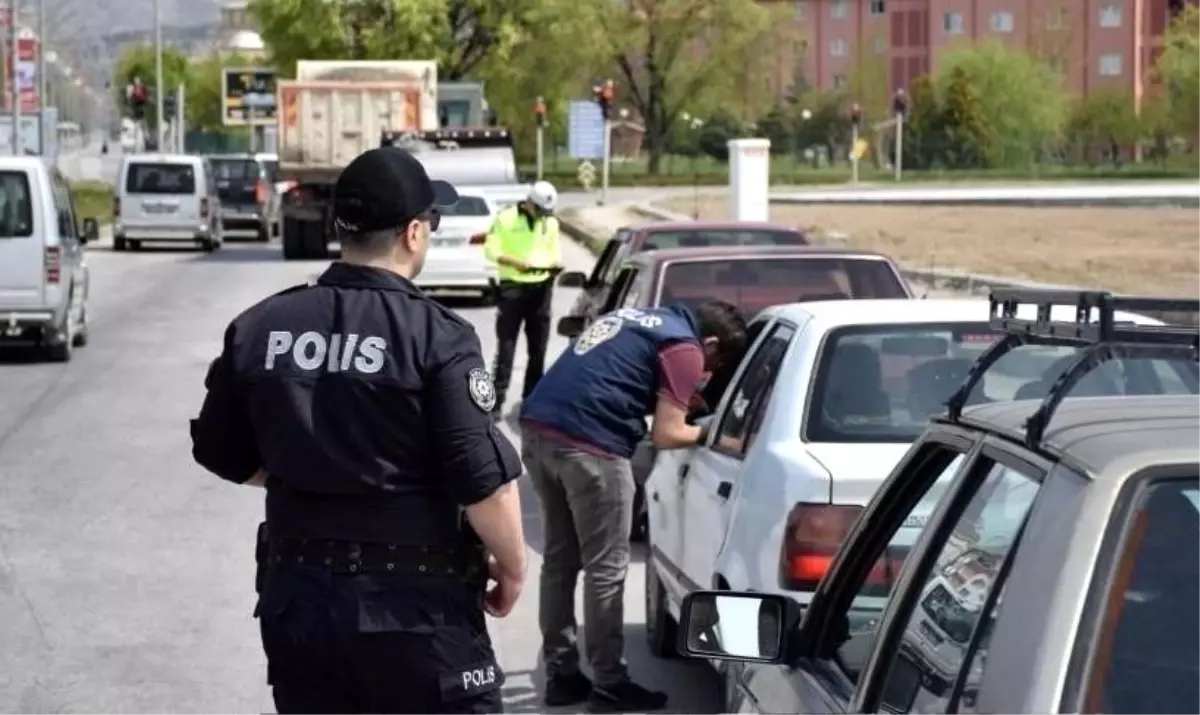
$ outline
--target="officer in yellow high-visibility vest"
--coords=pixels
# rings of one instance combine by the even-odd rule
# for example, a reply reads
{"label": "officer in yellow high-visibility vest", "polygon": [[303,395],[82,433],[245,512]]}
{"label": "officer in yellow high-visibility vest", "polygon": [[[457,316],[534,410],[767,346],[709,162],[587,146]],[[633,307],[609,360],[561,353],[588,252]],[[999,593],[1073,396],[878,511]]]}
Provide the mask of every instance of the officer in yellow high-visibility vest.
{"label": "officer in yellow high-visibility vest", "polygon": [[562,263],[558,221],[553,215],[557,202],[557,190],[547,181],[538,181],[532,187],[526,199],[501,211],[496,217],[487,235],[484,247],[485,258],[497,265],[499,284],[496,297],[497,313],[496,324],[497,350],[493,367],[493,376],[496,398],[493,416],[500,417],[511,378],[516,341],[523,324],[528,351],[528,357],[522,389],[522,399],[529,395],[542,376],[550,328],[553,280]]}

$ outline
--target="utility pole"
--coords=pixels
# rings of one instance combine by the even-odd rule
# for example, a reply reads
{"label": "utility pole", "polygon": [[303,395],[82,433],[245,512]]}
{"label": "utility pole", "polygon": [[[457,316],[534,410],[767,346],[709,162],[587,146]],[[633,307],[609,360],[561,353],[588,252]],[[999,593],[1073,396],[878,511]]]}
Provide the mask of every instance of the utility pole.
{"label": "utility pole", "polygon": [[161,9],[161,0],[153,0],[154,8],[155,56],[155,68],[156,80],[155,89],[156,111],[156,152],[162,152],[164,139],[164,87]]}
{"label": "utility pole", "polygon": [[12,151],[14,157],[22,154],[20,126],[21,125],[20,80],[18,70],[20,58],[19,47],[19,0],[10,0],[9,6],[10,10],[10,46],[9,75],[12,109],[10,113],[12,126]]}
{"label": "utility pole", "polygon": [[186,149],[185,140],[187,128],[185,116],[186,108],[185,104],[186,98],[185,86],[181,83],[177,88],[176,108],[174,125],[177,136],[176,143],[176,152],[180,154],[186,153]]}
{"label": "utility pole", "polygon": [[611,116],[615,92],[615,84],[612,79],[608,79],[601,83],[594,85],[593,92],[595,98],[600,107],[603,121],[603,138],[602,153],[603,157],[601,185],[601,194],[598,204],[603,205],[607,203],[610,177],[612,126]]}
{"label": "utility pole", "polygon": [[537,125],[536,134],[536,174],[539,181],[543,179],[544,171],[544,134],[547,123],[547,109],[543,97],[539,95],[535,107],[535,112]]}
{"label": "utility pole", "polygon": [[47,139],[49,132],[57,131],[57,127],[47,127],[47,84],[45,56],[46,52],[46,15],[45,0],[37,0],[37,45],[36,88],[38,99],[39,154],[46,155],[49,143]]}
{"label": "utility pole", "polygon": [[904,125],[909,106],[908,96],[904,89],[898,89],[893,98],[892,108],[895,116],[895,129],[896,135],[894,165],[894,179],[898,182],[902,180],[903,147],[903,139]]}

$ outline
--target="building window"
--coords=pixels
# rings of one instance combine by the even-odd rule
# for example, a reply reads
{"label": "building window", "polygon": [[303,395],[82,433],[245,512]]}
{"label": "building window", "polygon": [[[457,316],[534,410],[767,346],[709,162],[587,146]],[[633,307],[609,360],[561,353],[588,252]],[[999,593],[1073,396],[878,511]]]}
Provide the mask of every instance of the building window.
{"label": "building window", "polygon": [[963,15],[958,12],[949,12],[944,14],[943,19],[943,28],[945,33],[950,34],[961,34],[964,30]]}
{"label": "building window", "polygon": [[805,4],[803,0],[798,0],[794,5],[794,20],[803,20],[805,17]]}
{"label": "building window", "polygon": [[847,79],[845,75],[839,74],[833,76],[833,89],[842,89],[846,87],[847,83]]}
{"label": "building window", "polygon": [[1014,20],[1011,12],[1003,11],[992,13],[990,20],[990,27],[992,31],[999,33],[1012,33],[1014,26]]}
{"label": "building window", "polygon": [[873,49],[876,54],[882,54],[887,52],[888,48],[888,44],[886,39],[882,37],[875,37],[873,44]]}
{"label": "building window", "polygon": [[1046,29],[1059,30],[1067,28],[1067,12],[1065,8],[1055,8],[1047,11],[1046,22]]}
{"label": "building window", "polygon": [[1118,76],[1122,74],[1123,68],[1123,59],[1121,54],[1106,54],[1099,57],[1099,73],[1103,76]]}
{"label": "building window", "polygon": [[830,6],[830,17],[834,19],[845,19],[848,15],[848,4],[847,0],[833,0]]}
{"label": "building window", "polygon": [[830,46],[830,55],[837,57],[841,57],[847,55],[847,47],[845,39],[838,38],[831,41]]}
{"label": "building window", "polygon": [[884,15],[886,11],[884,0],[870,0],[869,6],[870,14],[876,16]]}
{"label": "building window", "polygon": [[1122,9],[1119,5],[1111,4],[1100,8],[1099,23],[1100,27],[1109,28],[1118,28],[1122,26]]}

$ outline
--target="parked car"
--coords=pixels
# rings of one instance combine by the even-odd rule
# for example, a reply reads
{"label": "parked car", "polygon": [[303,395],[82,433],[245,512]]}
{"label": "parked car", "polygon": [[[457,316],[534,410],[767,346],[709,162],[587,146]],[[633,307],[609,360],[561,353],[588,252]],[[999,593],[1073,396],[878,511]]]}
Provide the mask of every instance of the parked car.
{"label": "parked car", "polygon": [[223,228],[220,216],[221,204],[212,166],[205,158],[194,155],[156,154],[136,154],[123,157],[119,170],[113,213],[114,251],[138,250],[145,241],[198,244],[206,251],[216,251],[223,245]]}
{"label": "parked car", "polygon": [[687,221],[683,222],[658,222],[618,229],[599,255],[590,275],[579,272],[564,273],[560,278],[566,283],[583,289],[568,315],[583,317],[585,324],[603,312],[607,298],[628,258],[642,251],[682,248],[698,248],[712,246],[801,246],[809,243],[802,231],[768,223],[724,221]]}
{"label": "parked car", "polygon": [[212,155],[207,158],[212,167],[221,204],[221,224],[225,237],[250,237],[266,243],[277,231],[279,216],[279,196],[276,191],[273,166],[278,166],[263,155],[247,154],[231,155]]}
{"label": "parked car", "polygon": [[[666,249],[640,252],[624,262],[596,315],[622,308],[649,308],[672,303],[695,305],[709,299],[722,299],[739,306],[748,318],[772,304],[806,299],[831,298],[908,298],[912,295],[897,266],[886,257],[877,253],[818,248],[801,245],[729,245]],[[633,539],[643,540],[646,530],[645,503],[642,488],[658,451],[646,440],[632,459],[637,487]],[[590,319],[580,314],[560,318],[557,328],[558,334],[573,337],[583,331]],[[712,376],[703,393],[710,405],[715,405],[732,373],[731,369]],[[572,285],[569,278],[560,277],[560,284]]]}
{"label": "parked car", "polygon": [[[1117,309],[1200,312],[1200,301],[1116,299],[1105,293],[997,290],[993,295],[991,328],[1007,336],[986,352],[861,512],[830,506],[821,497],[796,506],[805,511],[789,521],[775,567],[783,580],[810,573],[822,578],[801,618],[797,600],[781,593],[700,591],[683,599],[680,652],[726,663],[727,712],[1011,712],[1175,713],[1195,711],[1200,700],[1200,549],[1200,464],[1197,347],[1197,328],[1123,323]],[[1062,376],[1028,400],[969,403],[997,375],[1006,382],[1001,365],[1030,343],[1074,350]],[[723,648],[712,622],[714,611],[761,636],[752,649],[742,638],[736,655]],[[1017,307],[1026,302],[1041,313],[1055,305],[1081,320],[1021,319]],[[1079,397],[1116,377],[1115,395]],[[1168,396],[1167,382],[1187,393]],[[768,613],[753,621],[744,614]]]}
{"label": "parked car", "polygon": [[40,157],[0,157],[0,344],[7,346],[31,346],[41,348],[51,360],[63,362],[71,359],[74,348],[86,345],[88,340],[90,280],[85,244],[98,238],[98,224],[95,218],[78,218],[68,182],[60,173],[47,167]]}
{"label": "parked car", "polygon": [[490,299],[497,272],[495,266],[484,257],[483,246],[497,209],[490,199],[481,193],[473,194],[459,193],[459,199],[453,206],[439,207],[441,218],[438,230],[432,234],[424,268],[415,283],[423,289],[464,289],[476,291],[486,300]]}

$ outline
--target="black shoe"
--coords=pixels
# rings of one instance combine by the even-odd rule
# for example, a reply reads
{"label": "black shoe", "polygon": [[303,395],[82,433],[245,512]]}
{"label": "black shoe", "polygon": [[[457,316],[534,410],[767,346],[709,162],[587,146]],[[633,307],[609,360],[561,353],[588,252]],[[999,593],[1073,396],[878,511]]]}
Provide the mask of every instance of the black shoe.
{"label": "black shoe", "polygon": [[582,673],[577,672],[571,675],[563,676],[552,676],[546,681],[544,704],[549,707],[555,707],[578,704],[587,700],[592,691],[592,682]]}
{"label": "black shoe", "polygon": [[606,686],[593,686],[592,690],[587,702],[587,712],[592,713],[641,713],[665,708],[668,699],[666,693],[649,690],[629,680],[618,684]]}

